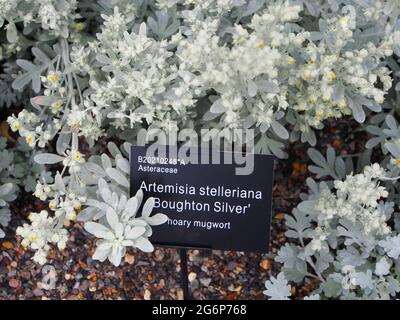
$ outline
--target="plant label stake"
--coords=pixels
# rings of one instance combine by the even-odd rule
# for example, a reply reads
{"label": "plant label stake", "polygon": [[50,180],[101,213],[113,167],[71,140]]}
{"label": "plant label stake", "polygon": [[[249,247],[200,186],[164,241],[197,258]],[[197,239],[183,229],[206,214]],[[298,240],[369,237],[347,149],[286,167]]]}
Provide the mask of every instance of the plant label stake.
{"label": "plant label stake", "polygon": [[181,287],[183,291],[183,294],[184,300],[191,300],[191,296],[189,288],[188,274],[187,255],[187,251],[184,247],[179,249],[180,259],[181,279]]}
{"label": "plant label stake", "polygon": [[[231,250],[263,253],[268,252],[270,231],[274,158],[269,155],[245,155],[253,162],[243,164],[251,168],[246,174],[238,174],[238,165],[231,160],[239,155],[232,152],[207,150],[195,147],[186,147],[186,151],[182,153],[179,147],[171,146],[159,146],[159,150],[150,156],[148,149],[152,147],[152,152],[156,149],[152,146],[132,146],[131,152],[131,166],[130,185],[132,195],[141,188],[146,197],[154,197],[154,210],[166,214],[169,218],[167,222],[162,225],[154,227],[150,240],[154,245],[180,248],[181,283],[185,299],[190,299],[187,264],[187,248],[206,249]],[[177,156],[182,154],[186,156],[190,151],[204,162],[194,163],[183,156]],[[216,154],[221,160],[228,159],[226,162],[216,163],[210,158]],[[204,151],[209,156],[208,163]]]}

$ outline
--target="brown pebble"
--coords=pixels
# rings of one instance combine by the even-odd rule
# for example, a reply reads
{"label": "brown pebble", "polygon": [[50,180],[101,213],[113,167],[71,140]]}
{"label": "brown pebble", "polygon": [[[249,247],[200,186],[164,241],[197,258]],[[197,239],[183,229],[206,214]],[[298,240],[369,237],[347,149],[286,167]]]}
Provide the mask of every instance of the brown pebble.
{"label": "brown pebble", "polygon": [[285,213],[278,213],[273,217],[277,220],[283,220],[285,217]]}
{"label": "brown pebble", "polygon": [[182,288],[181,290],[180,288],[177,292],[177,296],[178,300],[184,300],[184,296]]}
{"label": "brown pebble", "polygon": [[10,250],[14,248],[14,246],[12,242],[10,241],[6,241],[2,242],[2,245],[1,245],[3,249]]}
{"label": "brown pebble", "polygon": [[265,270],[269,270],[271,267],[271,261],[268,259],[263,259],[259,264],[260,267]]}
{"label": "brown pebble", "polygon": [[9,286],[12,288],[18,288],[20,285],[20,281],[17,279],[13,278],[9,280]]}
{"label": "brown pebble", "polygon": [[135,262],[135,257],[133,255],[127,254],[125,256],[125,262],[126,262],[131,265]]}
{"label": "brown pebble", "polygon": [[151,298],[151,292],[147,289],[146,288],[144,295],[144,299],[146,300],[150,300]]}

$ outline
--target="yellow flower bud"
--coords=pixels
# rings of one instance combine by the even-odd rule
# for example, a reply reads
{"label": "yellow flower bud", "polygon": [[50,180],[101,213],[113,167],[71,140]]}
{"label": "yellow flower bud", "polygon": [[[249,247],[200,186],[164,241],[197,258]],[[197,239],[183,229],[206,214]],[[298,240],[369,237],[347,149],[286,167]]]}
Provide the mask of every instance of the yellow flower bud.
{"label": "yellow flower bud", "polygon": [[62,105],[62,101],[60,100],[55,101],[52,105],[52,107],[55,109],[59,109]]}
{"label": "yellow flower bud", "polygon": [[326,75],[328,77],[326,78],[333,80],[331,79],[336,79],[337,77],[337,76],[334,72],[330,72]]}
{"label": "yellow flower bud", "polygon": [[49,208],[51,209],[55,209],[57,207],[56,203],[52,202],[49,204]]}
{"label": "yellow flower bud", "polygon": [[85,28],[85,24],[80,22],[81,23],[76,23],[74,26],[75,31],[80,32]]}
{"label": "yellow flower bud", "polygon": [[31,241],[33,241],[37,240],[37,237],[34,233],[33,235],[29,235],[28,239]]}
{"label": "yellow flower bud", "polygon": [[32,144],[34,141],[34,137],[31,135],[29,135],[26,137],[26,141],[28,144]]}
{"label": "yellow flower bud", "polygon": [[57,75],[56,74],[52,74],[48,76],[48,80],[52,82],[56,82],[58,79]]}
{"label": "yellow flower bud", "polygon": [[343,26],[347,25],[348,19],[348,17],[346,16],[344,16],[340,18],[339,21],[340,25]]}
{"label": "yellow flower bud", "polygon": [[20,125],[19,121],[14,121],[11,126],[12,131],[14,132],[19,130],[20,129]]}
{"label": "yellow flower bud", "polygon": [[73,160],[78,161],[80,161],[82,158],[82,154],[80,152],[76,151],[77,152],[73,152],[72,156]]}
{"label": "yellow flower bud", "polygon": [[77,216],[74,212],[72,215],[71,213],[70,220],[72,221],[76,221],[77,220]]}

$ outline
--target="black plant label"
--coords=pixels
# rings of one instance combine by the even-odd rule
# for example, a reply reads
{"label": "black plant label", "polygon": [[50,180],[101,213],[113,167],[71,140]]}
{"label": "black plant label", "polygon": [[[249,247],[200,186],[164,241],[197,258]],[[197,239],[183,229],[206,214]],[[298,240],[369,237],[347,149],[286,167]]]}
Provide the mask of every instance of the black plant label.
{"label": "black plant label", "polygon": [[130,184],[132,197],[141,188],[144,193],[145,198],[154,197],[154,205],[153,214],[162,213],[167,215],[169,219],[166,223],[153,227],[153,233],[150,239],[154,245],[177,247],[230,250],[256,252],[268,252],[269,243],[272,197],[274,160],[273,156],[265,155],[241,154],[225,151],[221,152],[202,148],[187,148],[186,152],[176,147],[162,147],[158,150],[149,150],[150,146],[133,146],[131,150],[131,169]]}

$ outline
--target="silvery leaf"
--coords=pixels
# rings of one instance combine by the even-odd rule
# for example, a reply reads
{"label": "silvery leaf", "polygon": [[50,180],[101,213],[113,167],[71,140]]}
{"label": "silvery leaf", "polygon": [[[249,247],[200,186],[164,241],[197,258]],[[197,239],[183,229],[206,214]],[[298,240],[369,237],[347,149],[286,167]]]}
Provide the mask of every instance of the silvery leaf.
{"label": "silvery leaf", "polygon": [[58,154],[63,154],[68,147],[70,143],[72,134],[68,132],[61,132],[57,140],[56,145],[56,149]]}
{"label": "silvery leaf", "polygon": [[297,238],[302,239],[306,237],[307,237],[309,229],[311,226],[311,222],[312,220],[306,212],[299,210],[295,208],[293,211],[293,216],[287,214],[285,217],[286,224],[289,229],[289,230],[285,232],[285,236],[292,238]]}
{"label": "silvery leaf", "polygon": [[108,228],[103,225],[99,223],[93,222],[86,222],[84,226],[85,230],[90,233],[99,238],[110,240],[114,240],[114,236],[112,232]]}
{"label": "silvery leaf", "polygon": [[388,143],[386,146],[389,151],[393,156],[394,157],[396,158],[400,158],[400,149],[396,144],[392,143]]}
{"label": "silvery leaf", "polygon": [[358,272],[355,276],[355,280],[357,284],[358,285],[363,289],[368,289],[366,288],[373,289],[375,285],[375,284],[373,280],[372,279],[372,271],[370,270],[365,271],[367,272]]}
{"label": "silvery leaf", "polygon": [[34,161],[40,164],[53,164],[61,162],[66,158],[63,157],[55,154],[45,153],[41,153],[43,154],[38,154],[34,156]]}
{"label": "silvery leaf", "polygon": [[105,202],[111,205],[113,204],[112,194],[110,190],[107,188],[102,188],[99,190],[102,198]]}
{"label": "silvery leaf", "polygon": [[328,298],[333,297],[333,298],[338,296],[341,293],[342,289],[342,285],[339,283],[331,279],[328,279],[328,280],[322,283],[321,286],[321,287],[324,292],[324,293]]}
{"label": "silvery leaf", "polygon": [[141,226],[136,226],[132,228],[127,232],[126,233],[126,238],[129,239],[136,239],[144,234],[146,230],[146,228]]}
{"label": "silvery leaf", "polygon": [[285,127],[278,122],[277,121],[273,121],[271,125],[273,130],[274,130],[275,134],[281,138],[286,140],[287,139],[289,138],[289,134]]}
{"label": "silvery leaf", "polygon": [[268,93],[279,93],[280,90],[278,85],[276,83],[268,81],[263,80],[259,80],[257,81],[256,81],[258,88],[262,91]]}
{"label": "silvery leaf", "polygon": [[210,111],[215,114],[220,114],[228,110],[226,108],[222,103],[222,101],[221,99],[217,99],[212,105],[211,104]]}
{"label": "silvery leaf", "polygon": [[111,154],[114,159],[115,157],[116,159],[117,155],[121,155],[121,153],[119,149],[114,142],[110,142],[107,144],[107,148],[108,150]]}
{"label": "silvery leaf", "polygon": [[0,187],[0,197],[4,197],[5,196],[11,192],[13,188],[13,184],[12,183],[8,183],[6,184],[5,184],[1,186]]}
{"label": "silvery leaf", "polygon": [[103,168],[106,170],[107,168],[111,168],[112,166],[111,160],[110,159],[106,154],[102,154],[101,156],[101,160]]}
{"label": "silvery leaf", "polygon": [[106,175],[106,173],[102,167],[97,164],[93,162],[86,162],[84,165],[84,166],[90,173],[94,174],[98,177],[105,177]]}
{"label": "silvery leaf", "polygon": [[277,277],[271,277],[271,279],[265,282],[265,285],[266,289],[263,293],[268,296],[269,296],[271,300],[288,300],[288,297],[292,296],[291,295],[291,290],[290,292],[291,287],[288,284],[287,280],[286,280],[283,272],[280,272]]}
{"label": "silvery leaf", "polygon": [[17,40],[18,35],[16,25],[15,27],[15,23],[11,22],[9,22],[6,28],[7,28],[6,37],[7,37],[7,41],[11,43],[15,43]]}
{"label": "silvery leaf", "polygon": [[107,221],[111,228],[111,229],[116,230],[118,226],[119,222],[119,219],[117,214],[113,208],[109,207],[106,212],[106,217]]}
{"label": "silvery leaf", "polygon": [[378,244],[384,249],[388,256],[394,259],[398,259],[400,255],[400,235],[399,235],[392,237],[388,237],[384,240],[379,241]]}
{"label": "silvery leaf", "polygon": [[[375,266],[375,274],[379,276],[383,276],[389,274],[391,265],[391,260],[389,263],[385,257],[381,257],[377,262]],[[370,271],[369,269],[368,271]]]}
{"label": "silvery leaf", "polygon": [[151,226],[155,226],[163,224],[168,221],[168,216],[167,216],[164,214],[158,213],[150,217],[146,218],[146,220]]}
{"label": "silvery leaf", "polygon": [[153,246],[149,240],[143,237],[141,237],[139,238],[134,240],[134,246],[140,249],[141,251],[146,252],[150,252],[154,251],[154,247]]}
{"label": "silvery leaf", "polygon": [[119,170],[112,168],[107,168],[106,171],[107,175],[113,180],[119,184],[124,187],[129,188],[129,182],[125,175],[120,172]]}
{"label": "silvery leaf", "polygon": [[92,257],[94,260],[98,260],[102,262],[106,260],[111,253],[112,243],[113,242],[106,242],[102,243],[97,246],[95,251]]}
{"label": "silvery leaf", "polygon": [[378,145],[384,141],[384,139],[380,137],[375,137],[370,139],[369,139],[365,145],[366,148],[371,149]]}
{"label": "silvery leaf", "polygon": [[149,198],[148,198],[145,203],[142,210],[142,217],[147,219],[150,215],[154,207],[154,203],[155,201],[153,197]]}
{"label": "silvery leaf", "polygon": [[252,97],[256,96],[257,92],[257,86],[253,81],[249,80],[248,83],[248,94],[251,98]]}
{"label": "silvery leaf", "polygon": [[362,123],[365,121],[365,117],[366,117],[365,113],[361,104],[354,100],[350,99],[349,100],[349,105],[353,112],[353,114],[354,118],[357,122]]}
{"label": "silvery leaf", "polygon": [[128,160],[125,159],[125,158],[121,158],[116,160],[116,164],[119,169],[125,173],[128,174],[130,173],[130,168]]}

